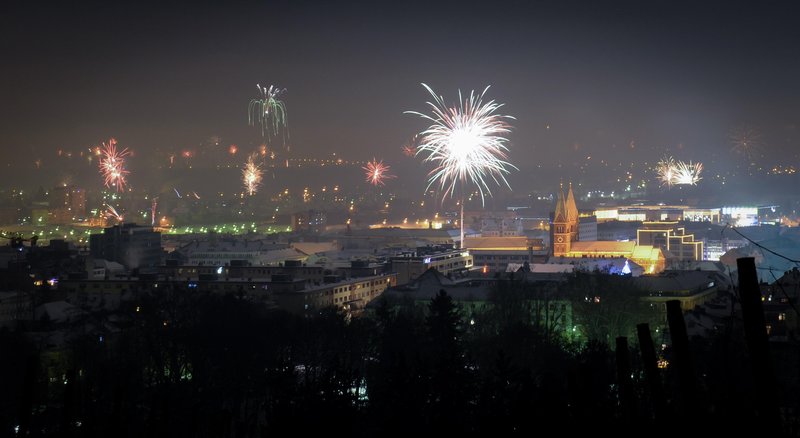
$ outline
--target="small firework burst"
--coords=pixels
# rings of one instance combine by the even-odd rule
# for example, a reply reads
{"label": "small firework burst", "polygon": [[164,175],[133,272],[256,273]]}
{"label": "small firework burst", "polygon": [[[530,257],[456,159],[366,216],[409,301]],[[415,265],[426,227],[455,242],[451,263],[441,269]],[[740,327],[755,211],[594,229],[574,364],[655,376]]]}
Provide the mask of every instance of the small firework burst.
{"label": "small firework burst", "polygon": [[696,185],[702,179],[701,175],[703,168],[703,164],[699,162],[691,162],[677,161],[670,157],[666,157],[661,159],[656,167],[659,182],[663,186],[670,188],[674,185]]}
{"label": "small firework burst", "polygon": [[385,180],[395,178],[395,176],[388,173],[390,167],[382,162],[384,161],[379,161],[373,158],[373,160],[367,163],[367,165],[361,168],[364,169],[366,177],[366,181],[375,186],[381,185],[385,185]]}
{"label": "small firework burst", "polygon": [[286,128],[287,122],[285,104],[279,98],[286,90],[271,85],[268,87],[263,87],[257,84],[260,96],[259,98],[250,100],[248,109],[250,126],[259,123],[263,137],[276,136],[280,128]]}
{"label": "small firework burst", "polygon": [[762,145],[760,133],[755,128],[749,127],[741,127],[733,130],[730,136],[730,140],[732,145],[731,151],[745,158],[746,160],[751,161],[755,159],[758,155]]}
{"label": "small firework burst", "polygon": [[263,171],[260,169],[260,165],[257,162],[258,155],[254,153],[247,157],[248,158],[242,171],[242,176],[245,189],[249,195],[253,195],[257,192],[258,188],[261,184]]}
{"label": "small firework burst", "polygon": [[658,163],[656,167],[659,182],[663,186],[671,187],[673,185],[676,172],[676,164],[675,160],[671,157],[663,157]]}
{"label": "small firework burst", "polygon": [[127,148],[120,150],[117,149],[117,142],[113,137],[107,143],[103,143],[100,147],[101,158],[99,164],[100,171],[104,179],[105,187],[114,188],[119,192],[123,191],[127,182],[126,177],[130,172],[125,169],[125,158],[132,154]]}
{"label": "small firework burst", "polygon": [[403,154],[408,157],[415,157],[419,143],[419,134],[415,134],[408,143],[403,146],[402,149]]}

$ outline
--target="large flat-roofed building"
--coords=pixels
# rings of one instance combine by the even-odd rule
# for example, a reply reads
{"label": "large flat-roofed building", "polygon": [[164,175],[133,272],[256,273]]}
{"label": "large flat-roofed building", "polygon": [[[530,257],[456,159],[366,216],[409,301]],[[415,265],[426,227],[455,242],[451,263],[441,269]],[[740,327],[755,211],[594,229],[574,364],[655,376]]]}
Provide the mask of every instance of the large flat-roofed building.
{"label": "large flat-roofed building", "polygon": [[397,284],[405,284],[417,278],[428,269],[433,268],[445,275],[463,273],[473,267],[473,257],[467,249],[450,249],[440,246],[418,247],[416,251],[406,253],[390,258],[390,272],[397,273]]}
{"label": "large flat-roofed building", "polygon": [[509,264],[542,263],[547,259],[547,252],[540,239],[531,240],[523,236],[517,237],[475,237],[465,238],[465,247],[473,257],[473,266],[482,267],[489,271],[499,271],[504,272]]}
{"label": "large flat-roofed building", "polygon": [[152,227],[139,226],[135,224],[124,224],[103,229],[103,234],[94,234],[90,236],[90,252],[92,257],[118,262],[128,269],[157,269],[161,264],[162,249],[160,232],[154,231]]}
{"label": "large flat-roofed building", "polygon": [[256,266],[264,266],[275,265],[286,260],[304,261],[309,255],[290,247],[286,244],[275,244],[266,242],[262,240],[250,241],[244,239],[226,238],[219,239],[215,237],[206,241],[193,242],[180,248],[179,252],[185,256],[187,265],[198,266],[223,266],[230,265],[234,261],[240,261],[243,265]]}
{"label": "large flat-roofed building", "polygon": [[333,307],[357,316],[369,302],[378,297],[388,288],[397,285],[397,275],[392,273],[368,277],[342,280],[300,290],[290,290],[274,291],[272,296],[279,308],[298,314],[310,317],[316,315],[323,309]]}
{"label": "large flat-roofed building", "polygon": [[522,220],[517,217],[483,217],[481,220],[481,236],[486,237],[500,237],[519,236],[523,235],[523,229]]}
{"label": "large flat-roofed building", "polygon": [[169,279],[190,281],[211,276],[222,279],[254,280],[265,281],[278,276],[287,276],[294,279],[305,281],[308,286],[324,284],[326,277],[334,275],[344,278],[353,278],[374,276],[384,273],[385,265],[381,263],[370,262],[365,260],[352,260],[345,266],[333,266],[311,265],[294,260],[288,260],[278,264],[266,266],[253,266],[234,260],[232,264],[224,266],[206,265],[181,265],[169,262],[160,268],[160,273]]}
{"label": "large flat-roofed building", "polygon": [[18,321],[28,320],[33,319],[33,294],[20,291],[4,291],[0,293],[0,327],[12,327],[16,325]]}
{"label": "large flat-roofed building", "polygon": [[578,241],[594,241],[598,240],[598,226],[597,219],[595,216],[587,214],[582,214],[579,216],[578,231]]}
{"label": "large flat-roofed building", "polygon": [[657,205],[637,205],[600,207],[596,208],[594,214],[596,215],[598,222],[618,221],[627,222],[666,221],[678,221],[682,220],[694,222],[702,222],[719,223],[722,217],[720,208],[709,208],[691,207],[683,205]]}
{"label": "large flat-roofed building", "polygon": [[55,224],[66,224],[84,220],[86,216],[86,191],[75,186],[65,184],[51,189],[50,216],[50,223]]}
{"label": "large flat-roofed building", "polygon": [[199,280],[167,279],[157,275],[139,278],[129,277],[106,280],[66,279],[59,282],[59,290],[67,295],[71,301],[82,305],[100,300],[118,305],[123,300],[135,299],[137,294],[149,291],[178,289],[190,293],[198,292],[220,294],[232,294],[254,300],[268,302],[276,307],[290,312],[307,316],[315,316],[322,308],[333,307],[345,311],[354,316],[358,314],[368,302],[378,297],[384,290],[397,284],[395,273],[365,277],[342,279],[335,276],[328,276],[323,283],[314,285],[305,279],[297,279],[285,274],[277,274],[268,279],[226,279],[223,274],[204,273]]}
{"label": "large flat-roofed building", "polygon": [[704,271],[665,271],[659,275],[638,277],[634,279],[636,285],[649,294],[642,299],[656,306],[666,321],[666,302],[672,300],[679,300],[682,310],[688,311],[713,299],[718,295],[721,274]]}

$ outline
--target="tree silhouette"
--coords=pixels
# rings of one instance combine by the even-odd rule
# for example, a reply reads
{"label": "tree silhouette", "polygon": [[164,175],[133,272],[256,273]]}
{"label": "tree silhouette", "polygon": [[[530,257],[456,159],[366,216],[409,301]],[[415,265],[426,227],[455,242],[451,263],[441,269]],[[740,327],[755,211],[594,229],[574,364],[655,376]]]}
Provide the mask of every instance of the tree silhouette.
{"label": "tree silhouette", "polygon": [[467,402],[470,392],[470,382],[461,343],[462,322],[459,310],[445,290],[440,290],[438,294],[432,299],[428,307],[428,315],[426,319],[428,356],[430,371],[429,393],[428,398],[430,424],[434,433],[458,434],[464,432],[464,422],[460,420],[469,411]]}

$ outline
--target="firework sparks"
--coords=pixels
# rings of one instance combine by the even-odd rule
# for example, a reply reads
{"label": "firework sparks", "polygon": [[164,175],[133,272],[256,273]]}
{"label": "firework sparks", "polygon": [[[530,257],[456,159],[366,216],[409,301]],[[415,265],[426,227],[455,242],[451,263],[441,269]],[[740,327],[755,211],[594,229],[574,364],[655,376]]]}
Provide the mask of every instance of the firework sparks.
{"label": "firework sparks", "polygon": [[752,161],[759,153],[761,146],[761,135],[756,129],[749,127],[742,127],[734,130],[731,135],[730,138],[732,144],[731,151],[742,156],[746,159]]}
{"label": "firework sparks", "polygon": [[702,178],[700,175],[702,171],[703,167],[702,163],[693,163],[690,161],[689,163],[678,161],[676,164],[674,181],[673,184],[680,185],[696,185]]}
{"label": "firework sparks", "polygon": [[656,167],[659,182],[664,186],[671,187],[674,183],[676,172],[676,164],[675,160],[671,157],[666,157],[661,159]]}
{"label": "firework sparks", "polygon": [[285,128],[287,125],[287,121],[285,104],[278,97],[287,90],[278,88],[272,85],[268,87],[263,87],[257,84],[260,96],[260,98],[250,100],[248,109],[249,123],[253,127],[256,123],[260,124],[262,136],[275,136],[281,127]]}
{"label": "firework sparks", "polygon": [[249,195],[254,195],[261,184],[263,171],[260,169],[260,165],[256,162],[258,155],[253,152],[248,158],[242,171],[242,177],[245,188]]}
{"label": "firework sparks", "polygon": [[419,134],[415,134],[407,144],[402,147],[402,151],[405,156],[409,157],[413,157],[416,155],[417,147],[419,143]]}
{"label": "firework sparks", "polygon": [[481,93],[470,92],[469,97],[463,98],[459,90],[459,105],[447,108],[443,98],[426,85],[422,84],[433,97],[433,102],[427,102],[432,111],[432,116],[412,111],[406,113],[417,115],[433,123],[419,134],[420,138],[416,154],[428,153],[424,161],[434,163],[436,167],[429,173],[429,187],[436,183],[444,193],[453,196],[457,184],[471,183],[476,186],[484,203],[486,194],[492,196],[487,179],[511,188],[504,176],[517,167],[507,162],[507,135],[512,127],[506,122],[514,117],[495,114],[503,105],[491,100],[484,104],[483,99],[488,87]]}
{"label": "firework sparks", "polygon": [[366,181],[375,186],[381,185],[385,185],[385,180],[395,178],[395,176],[388,173],[390,166],[383,163],[383,161],[379,161],[373,158],[373,160],[367,163],[367,165],[361,168],[364,169],[366,177]]}
{"label": "firework sparks", "polygon": [[656,169],[659,181],[661,185],[670,188],[674,185],[696,185],[702,179],[701,174],[703,167],[702,163],[698,163],[677,161],[670,157],[665,157],[657,164]]}
{"label": "firework sparks", "polygon": [[107,143],[103,143],[100,148],[101,154],[101,158],[99,164],[100,171],[104,178],[105,186],[110,188],[114,187],[119,192],[123,191],[126,184],[126,176],[130,173],[125,168],[125,158],[131,154],[127,148],[120,150],[117,149],[117,142],[113,137]]}

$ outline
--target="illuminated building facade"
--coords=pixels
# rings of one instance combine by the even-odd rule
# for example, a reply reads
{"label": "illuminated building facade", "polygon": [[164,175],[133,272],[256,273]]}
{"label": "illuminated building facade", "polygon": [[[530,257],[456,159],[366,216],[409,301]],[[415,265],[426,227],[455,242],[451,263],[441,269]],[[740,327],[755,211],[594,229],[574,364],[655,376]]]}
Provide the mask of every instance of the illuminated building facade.
{"label": "illuminated building facade", "polygon": [[708,222],[716,224],[720,223],[721,215],[721,208],[691,208],[689,209],[685,209],[683,213],[683,220],[689,222]]}
{"label": "illuminated building facade", "polygon": [[704,260],[719,261],[722,256],[730,250],[743,247],[749,244],[745,239],[737,239],[724,237],[720,239],[704,239]]}
{"label": "illuminated building facade", "polygon": [[753,226],[758,225],[759,221],[758,208],[749,206],[727,206],[722,208],[722,218],[723,222],[728,223],[733,226],[741,227],[746,226]]}
{"label": "illuminated building facade", "polygon": [[703,260],[704,254],[703,245],[703,241],[694,241],[694,234],[686,234],[685,228],[679,227],[677,221],[656,221],[652,222],[643,222],[642,227],[637,230],[637,242],[641,245],[649,245],[660,248],[668,253],[668,257],[683,261],[698,261]]}
{"label": "illuminated building facade", "polygon": [[660,248],[649,245],[638,245],[634,242],[597,241],[587,242],[580,241],[572,243],[571,250],[563,256],[566,258],[585,259],[603,259],[622,258],[629,259],[643,268],[645,273],[650,274],[662,272],[666,266],[666,259],[663,252]]}

